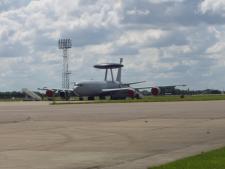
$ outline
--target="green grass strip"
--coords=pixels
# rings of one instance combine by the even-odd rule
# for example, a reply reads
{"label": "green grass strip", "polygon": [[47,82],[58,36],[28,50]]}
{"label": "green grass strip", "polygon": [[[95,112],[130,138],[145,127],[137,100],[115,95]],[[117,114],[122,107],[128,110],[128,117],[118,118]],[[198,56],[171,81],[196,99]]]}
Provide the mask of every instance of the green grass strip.
{"label": "green grass strip", "polygon": [[223,149],[220,149],[212,151],[206,153],[202,153],[198,155],[186,158],[180,160],[156,167],[152,167],[148,169],[225,169],[225,148],[221,148]]}

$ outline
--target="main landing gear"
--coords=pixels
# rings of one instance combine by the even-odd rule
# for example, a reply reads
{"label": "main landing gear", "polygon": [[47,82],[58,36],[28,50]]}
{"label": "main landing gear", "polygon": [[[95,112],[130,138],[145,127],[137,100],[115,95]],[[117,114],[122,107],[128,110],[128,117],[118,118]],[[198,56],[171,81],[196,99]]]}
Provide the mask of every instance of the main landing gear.
{"label": "main landing gear", "polygon": [[94,100],[96,98],[92,97],[88,97],[88,100]]}

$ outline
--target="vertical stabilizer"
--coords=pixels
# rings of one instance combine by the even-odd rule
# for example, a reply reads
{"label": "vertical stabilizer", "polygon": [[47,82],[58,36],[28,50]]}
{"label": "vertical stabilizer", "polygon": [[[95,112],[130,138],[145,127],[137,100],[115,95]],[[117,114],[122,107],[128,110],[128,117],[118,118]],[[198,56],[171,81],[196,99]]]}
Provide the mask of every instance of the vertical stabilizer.
{"label": "vertical stabilizer", "polygon": [[[121,83],[121,74],[122,68],[119,68],[118,71],[116,81],[119,81],[117,82]],[[122,64],[123,60],[123,58],[120,58],[120,64]]]}

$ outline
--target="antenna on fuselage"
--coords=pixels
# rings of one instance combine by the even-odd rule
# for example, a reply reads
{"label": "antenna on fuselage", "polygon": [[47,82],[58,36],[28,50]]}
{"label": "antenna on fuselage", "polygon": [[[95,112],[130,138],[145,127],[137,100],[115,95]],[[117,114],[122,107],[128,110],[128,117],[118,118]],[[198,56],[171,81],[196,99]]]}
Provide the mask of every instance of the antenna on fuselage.
{"label": "antenna on fuselage", "polygon": [[113,80],[114,82],[113,69],[121,69],[119,68],[123,67],[123,65],[118,63],[102,63],[104,64],[98,64],[93,66],[96,68],[101,69],[105,69],[105,76],[104,80],[107,81],[108,71],[109,70],[110,70],[112,82]]}

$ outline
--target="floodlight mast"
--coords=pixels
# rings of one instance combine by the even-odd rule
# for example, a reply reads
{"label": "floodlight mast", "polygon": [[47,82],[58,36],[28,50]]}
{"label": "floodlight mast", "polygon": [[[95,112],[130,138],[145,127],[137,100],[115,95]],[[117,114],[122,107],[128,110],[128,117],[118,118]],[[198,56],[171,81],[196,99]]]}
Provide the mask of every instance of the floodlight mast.
{"label": "floodlight mast", "polygon": [[67,89],[71,88],[70,87],[70,81],[69,76],[71,73],[69,70],[69,62],[68,49],[72,47],[72,43],[71,39],[59,39],[58,44],[58,48],[63,50],[63,65],[62,80],[62,88]]}

